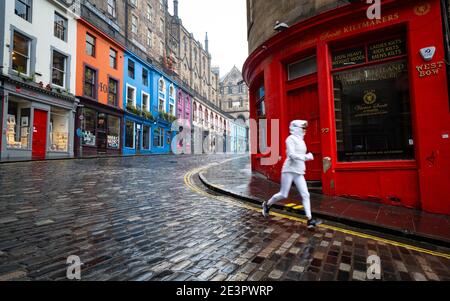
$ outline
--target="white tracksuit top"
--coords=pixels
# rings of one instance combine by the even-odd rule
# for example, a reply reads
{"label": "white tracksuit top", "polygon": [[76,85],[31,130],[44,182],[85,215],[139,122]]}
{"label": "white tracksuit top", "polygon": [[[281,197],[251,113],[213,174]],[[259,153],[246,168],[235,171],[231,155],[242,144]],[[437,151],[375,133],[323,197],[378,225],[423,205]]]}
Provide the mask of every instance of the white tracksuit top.
{"label": "white tracksuit top", "polygon": [[303,139],[303,135],[290,135],[286,140],[286,153],[287,157],[285,161],[282,169],[282,173],[288,173],[288,172],[297,174],[304,175],[306,171],[305,161],[309,161],[313,159],[312,155],[307,153],[307,148],[305,143]]}

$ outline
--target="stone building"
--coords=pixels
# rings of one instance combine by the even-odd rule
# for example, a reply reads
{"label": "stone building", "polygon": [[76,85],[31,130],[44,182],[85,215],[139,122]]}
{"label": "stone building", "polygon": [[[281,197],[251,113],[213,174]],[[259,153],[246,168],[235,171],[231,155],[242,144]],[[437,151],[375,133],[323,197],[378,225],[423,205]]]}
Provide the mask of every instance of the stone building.
{"label": "stone building", "polygon": [[220,105],[221,109],[233,116],[235,120],[240,120],[242,124],[247,124],[250,117],[248,89],[242,77],[242,73],[234,66],[231,71],[226,74],[220,81],[219,85],[220,97]]}

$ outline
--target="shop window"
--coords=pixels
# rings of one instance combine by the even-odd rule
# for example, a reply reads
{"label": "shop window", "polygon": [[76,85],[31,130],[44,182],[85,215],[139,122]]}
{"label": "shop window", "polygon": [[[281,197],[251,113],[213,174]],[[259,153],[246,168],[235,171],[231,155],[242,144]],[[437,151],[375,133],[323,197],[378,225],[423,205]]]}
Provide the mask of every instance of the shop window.
{"label": "shop window", "polygon": [[20,73],[29,74],[30,68],[30,51],[31,40],[18,32],[14,31],[13,40],[12,63],[12,69]]}
{"label": "shop window", "polygon": [[32,0],[15,0],[15,14],[20,17],[26,20],[26,21],[31,22],[32,18]]}
{"label": "shop window", "polygon": [[69,117],[67,112],[59,110],[52,108],[50,115],[50,151],[68,152],[69,127],[68,128],[69,121]]}
{"label": "shop window", "polygon": [[86,33],[86,54],[90,56],[95,57],[96,40],[95,37],[94,37],[88,33]]}
{"label": "shop window", "polygon": [[333,75],[334,85],[335,110],[338,160],[342,162],[388,160],[405,160],[414,159],[414,144],[412,132],[408,74],[408,68],[406,60],[397,61],[368,67],[353,68],[346,71],[338,72]]}
{"label": "shop window", "polygon": [[8,109],[7,122],[6,133],[7,147],[15,149],[29,149],[30,131],[30,114],[31,110],[30,108],[31,104],[27,101],[23,100],[17,100],[10,99],[8,102]]}
{"label": "shop window", "polygon": [[108,123],[107,125],[108,129],[107,144],[108,148],[111,148],[116,149],[120,148],[120,119],[121,118],[110,115],[107,117]]}
{"label": "shop window", "polygon": [[83,121],[83,131],[82,144],[88,146],[96,146],[96,118],[97,112],[93,110],[88,108],[84,108],[83,113],[84,118]]}
{"label": "shop window", "polygon": [[148,86],[148,70],[144,68],[142,70],[142,82],[144,86]]}
{"label": "shop window", "polygon": [[134,61],[133,61],[129,59],[128,62],[128,76],[133,79],[135,79],[135,65]]}
{"label": "shop window", "polygon": [[262,85],[256,92],[256,110],[257,116],[256,116],[258,139],[258,149],[260,153],[265,153],[267,146],[267,122],[266,118],[265,97],[265,87]]}
{"label": "shop window", "polygon": [[150,127],[148,126],[143,126],[143,148],[146,150],[150,150]]}
{"label": "shop window", "polygon": [[317,72],[317,65],[316,56],[314,56],[288,65],[288,80],[292,80],[308,75],[312,74]]}
{"label": "shop window", "polygon": [[66,71],[67,61],[67,57],[64,55],[56,51],[53,51],[52,64],[52,84],[62,87],[65,87]]}
{"label": "shop window", "polygon": [[110,63],[110,67],[114,69],[117,69],[117,53],[118,55],[117,51],[111,48],[110,49],[110,55],[109,59]]}
{"label": "shop window", "polygon": [[134,148],[135,134],[135,126],[134,122],[126,120],[125,135],[125,147],[130,148]]}
{"label": "shop window", "polygon": [[66,18],[55,12],[54,21],[54,36],[64,41],[68,40],[67,39],[67,26],[68,22]]}
{"label": "shop window", "polygon": [[111,78],[109,78],[108,91],[108,104],[112,106],[118,106],[118,81],[115,80]]}
{"label": "shop window", "polygon": [[88,67],[85,67],[84,90],[84,95],[91,98],[96,98],[95,88],[96,84],[96,79],[97,75],[95,70]]}
{"label": "shop window", "polygon": [[156,147],[163,147],[164,145],[164,129],[160,128],[156,128],[154,129],[153,138],[153,146]]}
{"label": "shop window", "polygon": [[175,116],[175,107],[171,102],[169,105],[169,114],[172,114],[170,115]]}

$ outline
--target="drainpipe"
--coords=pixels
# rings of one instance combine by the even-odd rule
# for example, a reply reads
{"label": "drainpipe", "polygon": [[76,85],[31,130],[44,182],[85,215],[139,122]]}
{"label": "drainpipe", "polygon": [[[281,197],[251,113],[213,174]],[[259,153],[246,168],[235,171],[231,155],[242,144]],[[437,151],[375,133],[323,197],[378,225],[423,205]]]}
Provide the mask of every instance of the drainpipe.
{"label": "drainpipe", "polygon": [[447,79],[449,89],[448,90],[449,106],[450,104],[450,30],[449,19],[450,15],[449,8],[449,0],[441,0],[441,6],[443,27],[444,37],[445,59],[446,63]]}
{"label": "drainpipe", "polygon": [[125,45],[128,46],[129,44],[128,38],[129,20],[129,6],[128,1],[125,1],[125,29],[124,27],[125,35]]}

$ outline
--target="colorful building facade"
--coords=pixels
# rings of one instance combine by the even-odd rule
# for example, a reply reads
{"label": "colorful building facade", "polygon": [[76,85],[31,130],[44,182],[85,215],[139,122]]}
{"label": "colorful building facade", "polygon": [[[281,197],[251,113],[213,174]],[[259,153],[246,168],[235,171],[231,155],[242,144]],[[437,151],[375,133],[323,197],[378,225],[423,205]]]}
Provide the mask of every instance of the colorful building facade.
{"label": "colorful building facade", "polygon": [[68,4],[63,1],[34,1],[32,6],[30,2],[8,1],[0,1],[0,128],[1,132],[0,147],[0,161],[35,160],[73,157],[74,118],[77,102],[74,96],[75,87],[76,45],[77,15],[72,13]]}
{"label": "colorful building facade", "polygon": [[79,19],[77,35],[77,67],[76,96],[80,101],[80,105],[77,111],[76,125],[77,131],[76,146],[75,151],[78,156],[82,157],[104,155],[117,155],[122,153],[123,142],[121,138],[123,119],[123,75],[124,47],[97,29],[84,19]]}
{"label": "colorful building facade", "polygon": [[126,52],[124,63],[124,76],[125,82],[123,94],[123,106],[125,110],[123,134],[124,143],[123,154],[128,155],[159,153],[171,153],[171,143],[175,133],[171,127],[172,123],[175,119],[177,102],[177,86],[158,70],[146,63],[130,52]]}
{"label": "colorful building facade", "polygon": [[[450,176],[450,159],[446,154],[450,153],[450,123],[448,89],[443,31],[440,1],[383,1],[381,19],[367,19],[367,5],[363,3],[333,6],[301,21],[261,41],[259,32],[264,25],[258,23],[268,3],[253,2],[249,15],[251,54],[244,66],[244,77],[250,88],[251,119],[268,121],[268,125],[252,127],[253,147],[257,145],[266,150],[277,139],[281,147],[280,155],[285,158],[284,142],[289,134],[288,125],[291,120],[304,119],[310,122],[305,142],[315,157],[314,161],[307,164],[307,181],[321,181],[324,194],[342,196],[392,205],[414,208],[435,213],[450,214],[450,191],[447,187]],[[283,159],[274,164],[264,165],[262,159],[269,156],[260,153],[252,156],[252,168],[279,182]],[[271,137],[271,120],[280,120],[280,136]]]}

